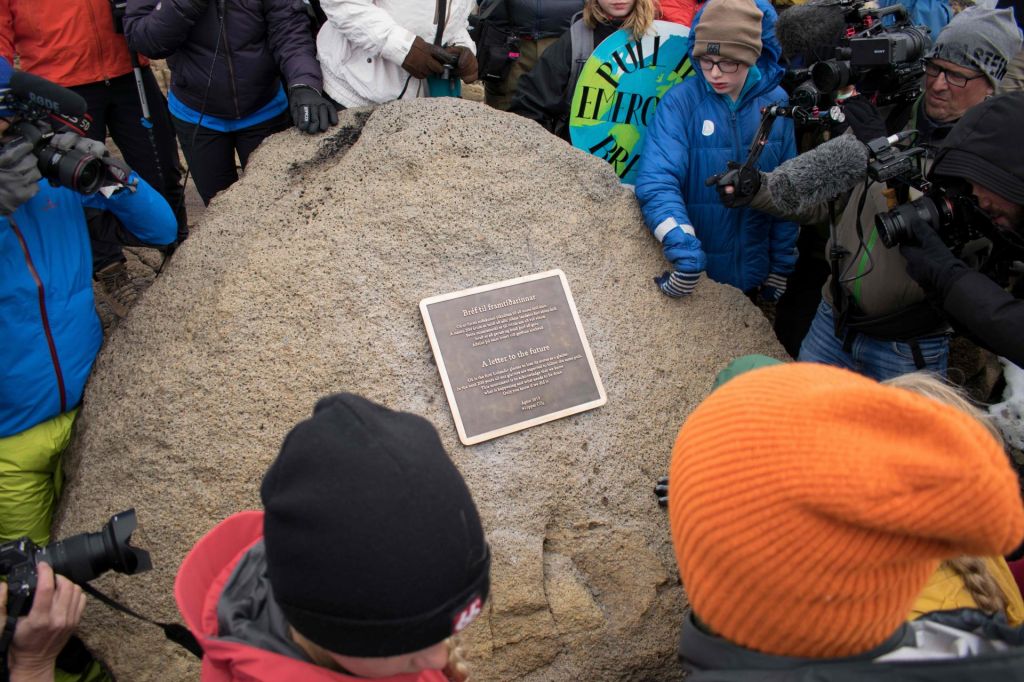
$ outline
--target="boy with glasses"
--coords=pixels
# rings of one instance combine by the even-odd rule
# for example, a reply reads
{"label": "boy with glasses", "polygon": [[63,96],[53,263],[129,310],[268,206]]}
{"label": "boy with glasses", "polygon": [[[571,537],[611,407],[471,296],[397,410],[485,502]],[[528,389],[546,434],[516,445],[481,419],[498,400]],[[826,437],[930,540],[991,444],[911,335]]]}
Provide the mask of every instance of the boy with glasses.
{"label": "boy with glasses", "polygon": [[[647,226],[660,242],[672,269],[655,280],[665,294],[676,298],[692,293],[704,270],[715,281],[733,285],[753,297],[759,294],[769,300],[778,300],[796,261],[797,224],[751,209],[732,211],[720,205],[715,188],[706,186],[703,180],[732,162],[743,160],[758,128],[762,107],[785,102],[788,96],[779,85],[784,72],[778,61],[782,50],[773,31],[778,15],[767,0],[711,0],[696,17],[692,34],[691,63],[698,67],[696,76],[671,89],[659,103],[640,164],[636,192]],[[792,121],[780,120],[774,126],[756,166],[767,172],[796,154]]]}

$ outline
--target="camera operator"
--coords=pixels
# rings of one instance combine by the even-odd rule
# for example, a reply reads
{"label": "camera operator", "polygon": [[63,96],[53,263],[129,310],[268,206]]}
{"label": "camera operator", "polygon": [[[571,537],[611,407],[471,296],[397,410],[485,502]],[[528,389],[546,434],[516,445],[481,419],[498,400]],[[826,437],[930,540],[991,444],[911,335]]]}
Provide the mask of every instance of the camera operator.
{"label": "camera operator", "polygon": [[[32,608],[27,615],[18,619],[7,661],[10,682],[54,682],[57,656],[68,642],[82,617],[87,599],[81,588],[64,576],[56,574],[46,562],[40,562],[37,566],[37,584],[34,592]],[[0,634],[6,628],[8,587],[7,583],[0,583]]]}
{"label": "camera operator", "polygon": [[[87,102],[91,125],[84,136],[103,142],[108,132],[129,166],[161,194],[177,212],[177,241],[184,241],[188,232],[179,154],[165,99],[145,58],[131,54],[122,32],[120,14],[123,10],[123,0],[5,0],[0,3],[0,55],[11,63],[18,54],[21,69],[78,92]],[[124,317],[137,294],[127,272],[123,246],[115,237],[124,230],[108,213],[90,212],[89,225],[92,241],[93,270],[106,304],[117,316]],[[148,115],[144,111],[140,91],[144,92]]]}
{"label": "camera operator", "polygon": [[[884,248],[873,225],[875,215],[911,198],[900,185],[891,200],[881,183],[870,182],[864,177],[865,153],[861,148],[860,158],[827,159],[799,170],[800,156],[789,171],[793,192],[802,194],[799,201],[782,200],[767,190],[737,198],[734,193],[735,179],[727,174],[719,178],[719,192],[726,205],[742,205],[753,197],[753,207],[808,223],[827,219],[829,207],[825,200],[854,188],[836,224],[835,235],[827,253],[836,255],[832,276],[822,289],[823,299],[799,352],[799,359],[845,367],[881,380],[924,368],[944,375],[948,365],[949,325],[944,316],[927,300],[926,292],[906,273],[906,261],[898,249]],[[965,113],[995,93],[1009,62],[1021,49],[1021,34],[1009,10],[992,10],[975,7],[958,14],[942,32],[926,57],[925,94],[916,105],[909,125],[916,130],[913,144],[925,150],[924,171],[929,168],[937,146]],[[783,210],[782,203],[791,207],[800,202],[800,211]]]}
{"label": "camera operator", "polygon": [[[0,113],[0,136],[13,124],[14,134],[0,137],[0,339],[0,501],[0,539],[13,539],[25,535],[38,545],[48,542],[52,515],[62,482],[61,455],[67,445],[89,373],[104,337],[95,308],[91,278],[91,252],[84,208],[110,210],[126,228],[124,243],[163,245],[173,242],[178,231],[174,215],[166,201],[134,172],[110,155],[103,144],[66,131],[33,145],[25,135],[35,121],[29,121],[6,94]],[[41,177],[41,171],[64,182],[75,157],[88,162],[100,191],[86,196]],[[12,72],[9,64],[0,58],[0,89],[9,93]],[[43,80],[59,98],[62,94],[86,108],[79,96]],[[76,180],[85,181],[84,171]]]}
{"label": "camera operator", "polygon": [[[1020,151],[1024,143],[1020,119],[1024,106],[1024,93],[1016,92],[991,98],[970,110],[957,124],[947,139],[931,171],[933,178],[959,178],[968,182],[981,210],[988,216],[1014,249],[1013,257],[1024,260],[1024,159]],[[982,346],[1020,366],[1024,366],[1024,299],[1024,279],[1018,280],[1014,295],[1001,288],[989,277],[973,269],[952,254],[935,230],[920,221],[910,221],[910,226],[917,243],[901,243],[900,251],[906,260],[908,274],[936,300],[950,319]]]}

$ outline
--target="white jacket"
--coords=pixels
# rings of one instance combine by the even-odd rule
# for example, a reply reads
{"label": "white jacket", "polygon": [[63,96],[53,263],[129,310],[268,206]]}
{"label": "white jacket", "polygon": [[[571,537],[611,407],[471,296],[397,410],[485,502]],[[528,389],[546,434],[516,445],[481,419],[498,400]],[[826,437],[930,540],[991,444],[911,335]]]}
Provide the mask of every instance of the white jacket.
{"label": "white jacket", "polygon": [[[323,75],[324,91],[336,101],[347,107],[367,106],[397,99],[404,89],[403,99],[427,94],[426,83],[412,77],[401,66],[416,36],[432,44],[436,35],[437,0],[321,0],[321,7],[328,19],[317,37],[317,52]],[[447,0],[448,7],[442,44],[466,46],[476,51],[468,32],[468,17],[474,2],[470,0]]]}

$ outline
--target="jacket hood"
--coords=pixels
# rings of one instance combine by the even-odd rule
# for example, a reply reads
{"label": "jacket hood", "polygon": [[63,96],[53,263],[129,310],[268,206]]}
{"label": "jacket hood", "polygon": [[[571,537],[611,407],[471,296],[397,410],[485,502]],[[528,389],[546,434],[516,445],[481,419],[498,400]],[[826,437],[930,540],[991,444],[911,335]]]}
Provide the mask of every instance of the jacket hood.
{"label": "jacket hood", "polygon": [[[776,37],[775,28],[778,17],[776,10],[769,0],[754,0],[756,6],[762,13],[762,51],[756,63],[761,75],[761,80],[742,96],[755,96],[772,90],[780,84],[785,71],[780,62],[782,51],[781,45]],[[696,76],[706,83],[702,71],[693,56],[694,43],[693,38],[695,31],[709,3],[705,2],[695,16],[690,32],[691,40],[688,50],[688,55],[695,71]]]}

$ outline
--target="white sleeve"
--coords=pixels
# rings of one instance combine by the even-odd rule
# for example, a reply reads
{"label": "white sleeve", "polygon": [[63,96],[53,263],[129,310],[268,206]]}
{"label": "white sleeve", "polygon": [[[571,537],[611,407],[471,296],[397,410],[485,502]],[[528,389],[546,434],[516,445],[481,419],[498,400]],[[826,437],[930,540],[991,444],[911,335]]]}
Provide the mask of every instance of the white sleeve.
{"label": "white sleeve", "polygon": [[444,44],[449,44],[467,47],[475,54],[476,46],[469,33],[468,26],[468,19],[473,3],[468,0],[450,0],[451,15],[446,22],[446,29],[443,40]]}
{"label": "white sleeve", "polygon": [[320,4],[329,22],[353,44],[374,55],[378,55],[391,62],[402,64],[412,45],[416,35],[398,24],[388,12],[378,7],[370,0],[321,0]]}

